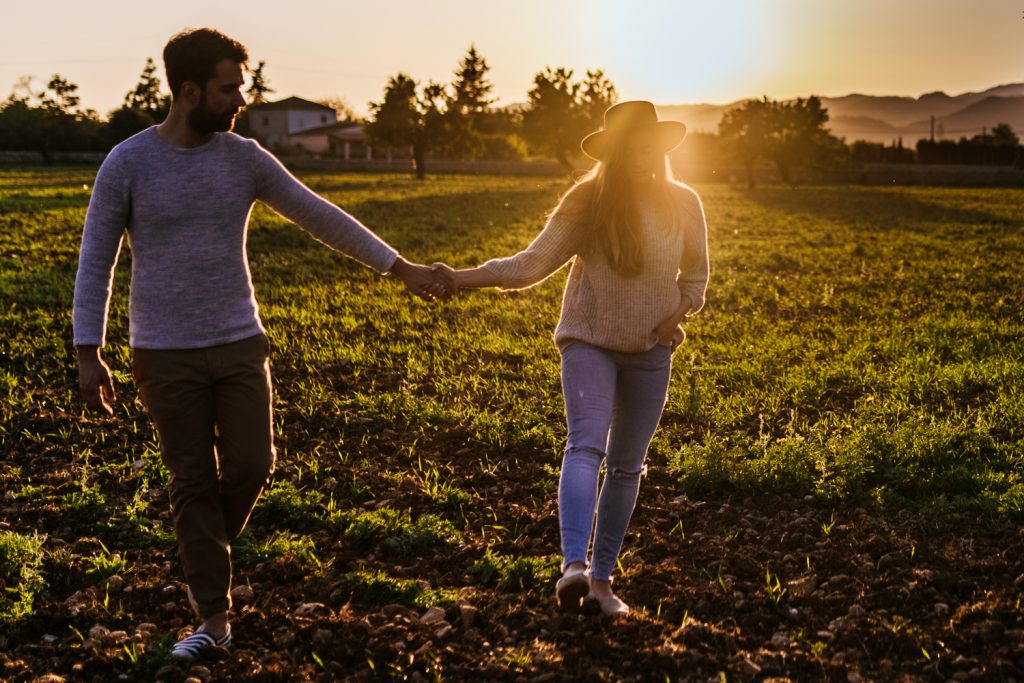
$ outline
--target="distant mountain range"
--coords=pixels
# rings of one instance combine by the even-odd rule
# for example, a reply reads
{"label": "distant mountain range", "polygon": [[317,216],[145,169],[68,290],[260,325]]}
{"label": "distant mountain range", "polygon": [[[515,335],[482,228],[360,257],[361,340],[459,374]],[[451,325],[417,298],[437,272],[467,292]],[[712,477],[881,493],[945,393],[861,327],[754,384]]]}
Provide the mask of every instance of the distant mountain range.
{"label": "distant mountain range", "polygon": [[[926,138],[930,135],[931,116],[935,117],[936,139],[956,139],[973,136],[1000,123],[1009,123],[1017,133],[1024,137],[1024,83],[997,86],[981,92],[972,92],[951,96],[943,92],[928,93],[919,97],[881,96],[854,94],[838,97],[823,97],[822,101],[830,115],[828,126],[835,135],[846,138],[847,143],[858,140],[889,143],[901,136],[905,145],[913,146],[919,138]],[[723,113],[740,103],[735,102],[728,104],[664,105],[658,106],[660,117],[684,121],[690,130],[696,132],[715,132]]]}

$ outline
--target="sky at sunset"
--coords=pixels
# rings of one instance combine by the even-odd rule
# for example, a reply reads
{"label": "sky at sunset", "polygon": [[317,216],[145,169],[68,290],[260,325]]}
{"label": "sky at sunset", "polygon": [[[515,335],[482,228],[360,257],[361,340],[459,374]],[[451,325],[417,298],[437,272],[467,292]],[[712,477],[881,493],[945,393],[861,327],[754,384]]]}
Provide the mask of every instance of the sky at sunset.
{"label": "sky at sunset", "polygon": [[84,105],[105,114],[119,105],[151,55],[158,61],[166,38],[185,27],[213,26],[246,44],[253,62],[264,59],[273,99],[294,94],[311,99],[342,97],[361,115],[370,100],[379,100],[387,77],[401,71],[419,80],[447,81],[471,42],[488,61],[498,105],[524,101],[534,74],[548,65],[604,70],[624,99],[650,99],[660,104],[721,103],[764,94],[774,98],[851,93],[917,95],[940,89],[952,94],[1024,80],[1024,0],[740,0],[670,1],[533,0],[497,1],[431,0],[224,2],[188,0],[147,4],[120,0],[5,2],[0,40],[0,96],[5,99],[20,76],[32,75],[37,89],[55,72],[78,84]]}

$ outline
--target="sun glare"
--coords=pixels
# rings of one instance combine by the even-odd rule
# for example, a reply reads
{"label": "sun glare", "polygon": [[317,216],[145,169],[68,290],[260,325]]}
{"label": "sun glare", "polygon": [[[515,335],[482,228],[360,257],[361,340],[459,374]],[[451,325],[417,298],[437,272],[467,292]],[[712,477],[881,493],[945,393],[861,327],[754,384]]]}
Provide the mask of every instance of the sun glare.
{"label": "sun glare", "polygon": [[728,0],[720,2],[667,1],[631,4],[608,1],[594,5],[588,19],[588,30],[594,34],[594,43],[606,58],[607,69],[613,77],[630,84],[629,90],[620,94],[629,97],[641,97],[662,102],[725,101],[758,92],[758,80],[772,70],[774,63],[773,43],[780,39],[775,17],[766,3],[755,0]]}

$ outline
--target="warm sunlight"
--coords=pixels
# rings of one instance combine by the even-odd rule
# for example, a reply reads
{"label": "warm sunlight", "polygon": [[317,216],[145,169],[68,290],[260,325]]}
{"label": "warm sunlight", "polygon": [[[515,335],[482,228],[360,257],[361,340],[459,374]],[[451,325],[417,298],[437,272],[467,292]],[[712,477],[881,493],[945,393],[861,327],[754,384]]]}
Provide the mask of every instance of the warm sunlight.
{"label": "warm sunlight", "polygon": [[312,0],[294,8],[263,0],[239,4],[183,0],[138,11],[128,0],[102,0],[103,12],[70,0],[53,0],[42,13],[31,3],[9,3],[0,32],[0,98],[6,97],[23,76],[33,76],[36,88],[56,72],[80,86],[83,104],[104,115],[121,104],[126,88],[169,36],[187,26],[214,25],[245,42],[257,60],[267,60],[267,76],[278,97],[297,95],[310,99],[342,97],[361,115],[380,96],[387,78],[401,70],[417,80],[447,81],[460,55],[473,43],[487,59],[500,106],[524,102],[535,74],[547,66],[565,66],[581,74],[588,69],[603,69],[624,97],[651,99],[659,104],[728,103],[747,97],[839,96],[852,93],[916,96],[941,89],[952,95],[1019,81],[1019,65],[1024,63],[1021,10],[1006,0],[977,0],[968,5],[955,0],[863,0],[854,4],[812,0],[638,0],[628,3],[617,0],[519,0],[515,3],[471,3],[459,0],[326,3]]}
{"label": "warm sunlight", "polygon": [[130,0],[5,2],[0,41],[0,682],[129,681],[692,682],[723,681],[1024,681],[1024,115],[1024,0],[175,0],[148,4]]}
{"label": "warm sunlight", "polygon": [[596,4],[587,15],[581,28],[607,57],[602,63],[623,83],[623,95],[668,102],[724,101],[734,97],[739,90],[756,96],[763,87],[765,79],[777,65],[777,44],[784,30],[768,3],[751,0],[730,0],[726,2],[663,1],[638,5],[608,2]]}

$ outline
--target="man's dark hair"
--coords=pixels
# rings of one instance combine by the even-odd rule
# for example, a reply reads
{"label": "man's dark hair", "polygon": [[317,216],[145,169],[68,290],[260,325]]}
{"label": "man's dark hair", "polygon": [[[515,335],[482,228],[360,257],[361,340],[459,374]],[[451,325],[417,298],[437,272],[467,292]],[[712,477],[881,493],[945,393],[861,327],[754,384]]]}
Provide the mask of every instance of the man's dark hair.
{"label": "man's dark hair", "polygon": [[204,89],[206,84],[216,74],[216,65],[225,59],[229,59],[241,65],[247,64],[248,56],[246,48],[240,43],[213,29],[202,28],[184,31],[172,37],[164,48],[163,55],[167,79],[173,98],[179,97],[183,82],[192,81]]}

